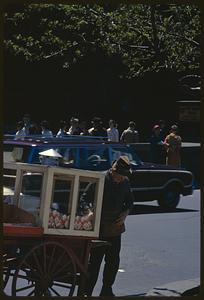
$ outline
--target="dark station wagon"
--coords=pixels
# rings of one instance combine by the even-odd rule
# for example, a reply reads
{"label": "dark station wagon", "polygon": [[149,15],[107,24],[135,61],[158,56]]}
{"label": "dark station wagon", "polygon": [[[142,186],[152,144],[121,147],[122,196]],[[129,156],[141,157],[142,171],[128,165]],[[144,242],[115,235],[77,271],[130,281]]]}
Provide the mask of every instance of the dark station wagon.
{"label": "dark station wagon", "polygon": [[178,204],[180,199],[180,195],[191,195],[193,191],[193,176],[191,172],[181,168],[177,168],[151,163],[145,163],[139,158],[133,146],[127,144],[108,142],[104,140],[85,137],[72,137],[64,139],[55,138],[51,139],[37,139],[31,138],[22,140],[4,139],[4,161],[7,162],[15,161],[38,164],[40,160],[39,152],[50,149],[58,151],[63,156],[63,166],[81,169],[90,170],[105,171],[110,168],[113,161],[121,155],[127,155],[132,165],[133,172],[130,179],[132,189],[135,198],[135,202],[140,202],[157,200],[158,204],[163,208],[175,208]]}

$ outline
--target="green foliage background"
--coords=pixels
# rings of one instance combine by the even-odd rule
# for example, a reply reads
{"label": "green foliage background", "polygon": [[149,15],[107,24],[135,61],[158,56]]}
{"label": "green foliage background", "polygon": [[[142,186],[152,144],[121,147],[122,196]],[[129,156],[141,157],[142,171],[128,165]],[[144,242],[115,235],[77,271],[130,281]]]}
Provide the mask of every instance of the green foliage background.
{"label": "green foliage background", "polygon": [[73,5],[33,4],[21,6],[7,6],[5,12],[5,51],[31,62],[51,60],[59,56],[61,67],[69,69],[74,64],[83,59],[87,54],[95,52],[99,49],[109,57],[118,55],[125,67],[117,76],[131,78],[142,76],[147,72],[157,72],[168,69],[177,72],[183,72],[187,74],[200,72],[201,40],[201,22],[200,18],[201,10],[197,5],[166,5],[160,4],[148,5],[144,4],[128,5],[123,4],[113,5]]}

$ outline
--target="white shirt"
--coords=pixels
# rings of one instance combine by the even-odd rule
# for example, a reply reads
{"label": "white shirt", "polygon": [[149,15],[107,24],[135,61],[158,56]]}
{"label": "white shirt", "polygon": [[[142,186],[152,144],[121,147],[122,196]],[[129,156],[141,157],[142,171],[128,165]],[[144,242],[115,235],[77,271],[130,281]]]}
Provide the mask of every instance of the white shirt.
{"label": "white shirt", "polygon": [[21,130],[17,131],[15,135],[15,139],[20,139],[26,136],[26,133],[25,128],[24,126]]}
{"label": "white shirt", "polygon": [[127,128],[127,129],[122,132],[120,139],[122,142],[129,143],[135,143],[139,142],[139,135],[138,131],[137,131],[130,127]]}
{"label": "white shirt", "polygon": [[117,142],[119,142],[119,132],[117,128],[115,127],[111,128],[108,128],[107,131],[108,141]]}
{"label": "white shirt", "polygon": [[94,129],[94,127],[93,127],[89,129],[88,128],[88,133],[91,134]]}
{"label": "white shirt", "polygon": [[57,138],[62,138],[67,136],[66,132],[62,129],[59,129],[58,133],[56,135]]}
{"label": "white shirt", "polygon": [[42,130],[42,136],[45,137],[52,138],[53,136],[53,135],[52,131],[48,130],[49,129],[46,129]]}

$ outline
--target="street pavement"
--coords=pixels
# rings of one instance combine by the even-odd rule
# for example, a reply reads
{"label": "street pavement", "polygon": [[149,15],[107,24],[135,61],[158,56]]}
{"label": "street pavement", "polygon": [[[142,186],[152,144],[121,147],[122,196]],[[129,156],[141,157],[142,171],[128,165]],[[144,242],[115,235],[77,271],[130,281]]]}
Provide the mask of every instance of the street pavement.
{"label": "street pavement", "polygon": [[[161,211],[157,205],[156,201],[154,202],[139,203],[135,204],[134,214],[127,217],[126,224],[126,233],[123,234],[120,267],[113,289],[116,296],[125,296],[129,297],[134,296],[156,295],[165,296],[180,296],[181,293],[199,284],[200,272],[200,190],[195,190],[193,195],[182,197],[177,209],[171,212]],[[99,278],[93,293],[93,297],[99,295],[102,282],[102,267]]]}
{"label": "street pavement", "polygon": [[[177,209],[168,212],[160,209],[156,202],[136,203],[132,214],[127,217],[126,222],[126,231],[122,236],[121,262],[113,289],[116,296],[128,297],[143,296],[179,296],[185,291],[195,286],[199,285],[200,271],[200,190],[195,190],[193,195],[182,197]],[[99,296],[102,283],[103,262],[98,281],[93,292],[93,296]],[[9,281],[5,290],[6,294],[10,296],[11,290],[11,281]]]}
{"label": "street pavement", "polygon": [[190,291],[190,290],[195,288],[195,287],[199,286],[200,282],[200,278],[195,278],[193,279],[183,280],[181,281],[171,282],[161,286],[156,287],[146,293],[145,296],[182,296],[183,293],[188,291],[189,293]]}

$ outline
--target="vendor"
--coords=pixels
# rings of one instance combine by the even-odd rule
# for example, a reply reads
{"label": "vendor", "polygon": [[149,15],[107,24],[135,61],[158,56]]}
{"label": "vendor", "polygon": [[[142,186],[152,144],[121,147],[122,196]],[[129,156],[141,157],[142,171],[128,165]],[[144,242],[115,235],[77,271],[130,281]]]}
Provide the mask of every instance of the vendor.
{"label": "vendor", "polygon": [[[131,192],[130,183],[128,177],[132,174],[131,165],[127,156],[121,156],[115,161],[114,161],[110,169],[106,174],[104,188],[102,210],[101,218],[100,235],[99,234],[100,239],[109,242],[111,246],[104,246],[93,248],[91,252],[89,264],[89,279],[86,288],[86,295],[91,296],[95,285],[97,281],[102,260],[105,256],[105,264],[103,274],[103,285],[99,296],[114,296],[112,289],[119,267],[120,259],[121,239],[121,235],[125,230],[125,220],[133,206],[133,196]],[[82,204],[88,200],[92,200],[89,194],[94,194],[89,192],[91,187],[84,192]]]}

